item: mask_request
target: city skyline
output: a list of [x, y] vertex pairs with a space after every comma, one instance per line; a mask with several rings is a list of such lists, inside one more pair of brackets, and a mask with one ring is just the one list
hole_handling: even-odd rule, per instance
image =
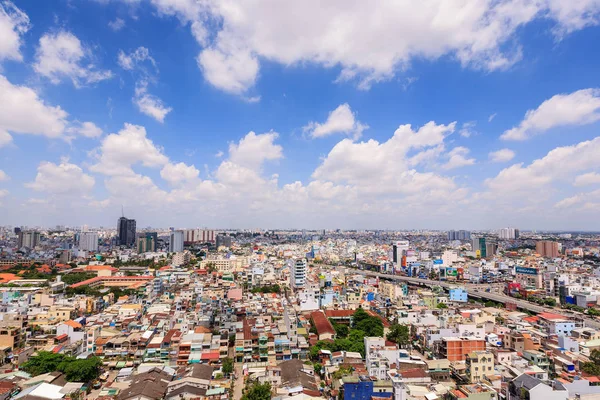
[[430, 8], [420, 4], [384, 2], [377, 7], [334, 2], [325, 10], [313, 2], [278, 8], [266, 1], [225, 5], [221, 2], [182, 0], [51, 2], [0, 2], [0, 68], [0, 219], [4, 225], [55, 226], [113, 226], [121, 214], [121, 205], [138, 226], [205, 226], [222, 228], [373, 229], [497, 230], [508, 227], [542, 231], [595, 231], [600, 211], [600, 89], [597, 44], [600, 39], [600, 4], [588, 0], [573, 8], [566, 2], [464, 2], [467, 8], [435, 1]]

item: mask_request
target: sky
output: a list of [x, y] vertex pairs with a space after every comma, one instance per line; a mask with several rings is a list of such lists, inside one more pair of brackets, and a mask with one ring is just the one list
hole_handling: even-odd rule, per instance
[[114, 226], [122, 211], [141, 227], [372, 229], [477, 229], [598, 230], [600, 211], [600, 0], [431, 0], [331, 1], [233, 0], [0, 0], [0, 224], [20, 226]]

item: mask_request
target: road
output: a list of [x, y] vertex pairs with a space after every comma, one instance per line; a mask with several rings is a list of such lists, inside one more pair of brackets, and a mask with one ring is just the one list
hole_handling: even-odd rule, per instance
[[528, 310], [536, 313], [545, 312], [549, 312], [562, 315], [568, 318], [576, 317], [582, 320], [584, 326], [591, 327], [595, 329], [600, 329], [600, 321], [589, 318], [585, 318], [575, 315], [567, 313], [560, 309], [545, 307], [531, 303], [525, 300], [520, 300], [503, 294], [488, 292], [484, 292], [490, 285], [456, 283], [409, 277], [396, 275], [384, 274], [371, 271], [360, 270], [356, 269], [355, 273], [367, 276], [375, 276], [380, 278], [398, 281], [402, 281], [418, 285], [429, 287], [438, 286], [447, 288], [459, 285], [464, 286], [468, 294], [472, 296], [503, 303], [511, 302], [516, 303], [519, 308]]

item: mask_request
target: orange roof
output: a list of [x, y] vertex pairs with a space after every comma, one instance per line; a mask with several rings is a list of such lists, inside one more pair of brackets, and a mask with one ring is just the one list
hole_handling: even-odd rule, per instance
[[0, 273], [0, 283], [7, 283], [10, 281], [15, 280], [19, 280], [23, 278], [17, 276], [17, 275], [10, 273]]
[[72, 320], [68, 320], [63, 323], [73, 328], [82, 328], [82, 326], [81, 324], [77, 322]]

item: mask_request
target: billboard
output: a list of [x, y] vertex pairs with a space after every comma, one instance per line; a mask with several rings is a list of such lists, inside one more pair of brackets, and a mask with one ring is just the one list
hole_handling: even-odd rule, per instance
[[434, 265], [439, 265], [443, 264], [443, 260], [441, 259], [434, 259], [433, 262]]
[[446, 276], [450, 276], [455, 277], [458, 275], [458, 272], [456, 268], [446, 268]]
[[516, 267], [515, 269], [516, 273], [530, 275], [536, 275], [538, 274], [538, 270], [536, 268], [522, 267]]

